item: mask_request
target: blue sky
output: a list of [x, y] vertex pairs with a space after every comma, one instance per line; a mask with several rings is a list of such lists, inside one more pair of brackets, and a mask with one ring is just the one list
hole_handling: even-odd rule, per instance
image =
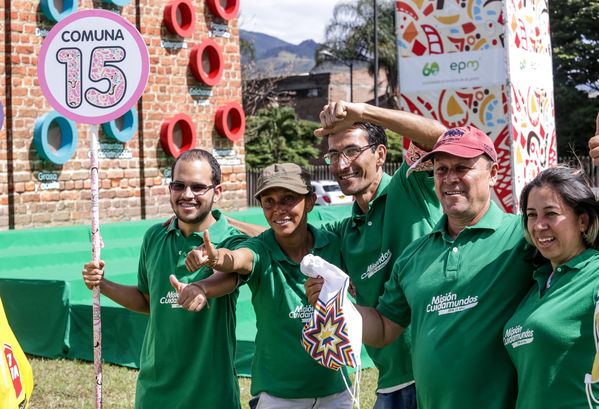
[[332, 10], [339, 0], [240, 0], [240, 7], [239, 24], [241, 29], [260, 32], [274, 36], [293, 44], [297, 44], [304, 40], [312, 39], [318, 42], [322, 42], [324, 38], [324, 28], [332, 16]]

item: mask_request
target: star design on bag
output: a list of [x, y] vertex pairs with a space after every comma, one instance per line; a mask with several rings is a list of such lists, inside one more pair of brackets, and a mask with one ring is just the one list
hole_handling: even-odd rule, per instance
[[341, 298], [342, 294], [338, 292], [337, 296], [328, 301], [326, 304], [318, 300], [314, 309], [314, 318], [306, 324], [303, 331], [303, 345], [307, 352], [320, 364], [326, 367], [336, 370], [344, 366], [354, 366], [355, 360], [348, 335], [347, 326], [344, 320], [344, 316], [341, 306]]

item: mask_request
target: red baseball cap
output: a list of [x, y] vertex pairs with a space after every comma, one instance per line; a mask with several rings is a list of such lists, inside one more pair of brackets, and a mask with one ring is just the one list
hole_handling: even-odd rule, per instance
[[432, 150], [420, 158], [418, 162], [421, 163], [434, 158], [435, 153], [443, 152], [455, 156], [465, 158], [473, 158], [485, 153], [493, 162], [497, 162], [497, 154], [493, 142], [486, 133], [473, 126], [466, 126], [464, 127], [452, 128], [443, 133], [434, 146]]

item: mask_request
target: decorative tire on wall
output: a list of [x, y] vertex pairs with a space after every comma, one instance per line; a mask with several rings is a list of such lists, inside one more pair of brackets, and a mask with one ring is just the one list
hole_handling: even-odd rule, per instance
[[214, 86], [220, 81], [223, 71], [223, 62], [224, 60], [222, 50], [218, 44], [213, 39], [206, 39], [199, 44], [193, 47], [190, 54], [190, 64], [192, 72], [197, 81], [201, 81], [209, 86]]
[[[179, 113], [169, 119], [165, 120], [161, 126], [160, 135], [160, 140], [164, 151], [171, 157], [176, 158], [182, 153], [195, 147], [196, 143], [196, 131], [195, 126], [190, 117], [183, 113]], [[177, 127], [181, 135], [181, 139], [180, 146], [177, 146], [175, 139], [175, 134]]]
[[242, 138], [245, 130], [245, 114], [241, 105], [235, 102], [232, 102], [218, 108], [215, 117], [215, 126], [219, 134], [234, 142]]
[[[108, 138], [115, 140], [119, 142], [125, 143], [131, 140], [137, 130], [138, 122], [137, 110], [133, 107], [118, 119], [102, 124], [102, 129]], [[122, 126], [118, 123], [122, 121]]]
[[[172, 0], [164, 7], [164, 20], [167, 28], [171, 33], [179, 35], [181, 37], [191, 37], [195, 29], [195, 12], [192, 4], [190, 0]], [[180, 20], [177, 18], [179, 13]]]
[[212, 13], [221, 18], [225, 20], [230, 20], [236, 18], [239, 12], [240, 0], [226, 0], [224, 6], [220, 0], [207, 0], [206, 2]]
[[41, 0], [40, 5], [43, 13], [47, 19], [53, 22], [59, 22], [64, 18], [77, 11], [78, 7], [78, 0], [63, 0], [63, 4], [62, 11], [59, 11], [56, 5], [54, 0]]
[[[63, 165], [72, 158], [76, 150], [78, 141], [78, 134], [75, 122], [70, 120], [54, 111], [52, 111], [39, 117], [36, 121], [34, 127], [34, 144], [39, 155], [44, 159], [58, 165]], [[51, 146], [48, 136], [51, 125], [56, 124], [60, 130], [60, 147]]]

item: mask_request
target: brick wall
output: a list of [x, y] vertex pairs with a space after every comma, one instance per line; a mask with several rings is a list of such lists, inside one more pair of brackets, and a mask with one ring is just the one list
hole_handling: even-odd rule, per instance
[[[238, 27], [236, 20], [224, 21], [213, 15], [202, 0], [194, 0], [196, 23], [194, 36], [184, 39], [170, 33], [163, 24], [163, 9], [168, 1], [133, 0], [117, 12], [138, 27], [149, 49], [150, 63], [149, 81], [138, 107], [140, 127], [134, 137], [126, 145], [109, 139], [100, 131], [101, 148], [109, 157], [112, 149], [124, 149], [121, 158], [100, 159], [100, 219], [102, 223], [147, 218], [168, 217], [171, 213], [166, 182], [173, 159], [162, 150], [159, 138], [160, 127], [164, 120], [178, 113], [184, 113], [193, 119], [197, 133], [197, 147], [220, 152], [225, 193], [218, 206], [227, 211], [246, 206], [245, 167], [243, 139], [234, 143], [216, 133], [213, 123], [217, 108], [228, 102], [241, 102], [241, 86]], [[54, 26], [41, 12], [38, 0], [5, 0], [1, 5], [4, 31], [0, 33], [1, 40], [0, 73], [4, 82], [0, 93], [5, 119], [0, 135], [0, 230], [29, 228], [50, 225], [86, 224], [90, 218], [89, 146], [88, 125], [78, 125], [78, 141], [76, 153], [66, 164], [59, 166], [41, 159], [32, 143], [35, 120], [52, 109], [42, 94], [37, 78], [37, 59], [44, 36]], [[192, 96], [194, 88], [207, 88], [194, 78], [188, 65], [191, 48], [210, 36], [223, 48], [225, 64], [222, 81], [211, 89], [211, 95], [207, 97]], [[79, 0], [79, 10], [113, 7], [98, 0]]]

